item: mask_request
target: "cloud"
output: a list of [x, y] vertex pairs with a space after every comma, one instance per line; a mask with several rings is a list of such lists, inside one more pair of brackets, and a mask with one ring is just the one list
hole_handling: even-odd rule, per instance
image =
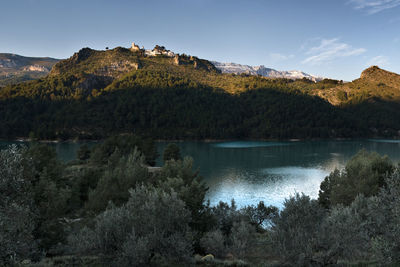
[[319, 65], [323, 63], [331, 61], [335, 59], [340, 58], [352, 56], [356, 56], [362, 54], [366, 52], [366, 49], [362, 48], [354, 48], [350, 45], [339, 41], [339, 38], [335, 38], [331, 39], [319, 39], [320, 43], [316, 46], [309, 48], [305, 54], [309, 56], [301, 62], [304, 64]]
[[381, 67], [390, 65], [388, 57], [382, 55], [371, 58], [367, 63], [367, 67], [368, 66], [376, 65]]
[[350, 0], [348, 3], [353, 5], [356, 10], [362, 10], [366, 12], [368, 13], [366, 14], [374, 14], [382, 11], [388, 9], [394, 8], [400, 5], [400, 0]]
[[269, 56], [271, 60], [276, 62], [283, 61], [293, 58], [294, 58], [294, 55], [290, 54], [292, 55], [287, 55], [279, 53], [270, 53]]

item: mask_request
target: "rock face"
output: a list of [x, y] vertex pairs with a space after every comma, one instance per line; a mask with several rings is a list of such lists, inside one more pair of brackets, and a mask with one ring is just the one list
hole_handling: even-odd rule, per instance
[[228, 73], [241, 74], [243, 73], [251, 75], [260, 75], [265, 77], [276, 78], [300, 79], [306, 78], [315, 82], [318, 81], [323, 80], [323, 78], [318, 76], [312, 75], [299, 71], [293, 70], [295, 71], [278, 71], [270, 68], [266, 68], [266, 67], [262, 65], [258, 66], [254, 66], [244, 65], [233, 63], [223, 63], [212, 61], [216, 68], [220, 69], [224, 73]]
[[37, 65], [29, 65], [31, 66], [27, 66], [23, 68], [24, 71], [28, 71], [43, 72], [48, 73], [50, 70], [47, 68], [43, 66]]
[[[133, 53], [132, 48], [128, 49], [126, 48], [118, 47], [111, 50], [103, 51], [99, 51], [88, 48], [84, 48], [69, 58], [61, 61], [54, 66], [49, 75], [55, 77], [61, 74], [71, 78], [73, 80], [77, 81], [74, 87], [82, 89], [85, 92], [89, 92], [93, 89], [104, 88], [116, 79], [125, 74], [131, 71], [137, 70], [142, 67], [139, 58], [141, 54]], [[133, 45], [133, 47], [139, 47], [134, 45]]]

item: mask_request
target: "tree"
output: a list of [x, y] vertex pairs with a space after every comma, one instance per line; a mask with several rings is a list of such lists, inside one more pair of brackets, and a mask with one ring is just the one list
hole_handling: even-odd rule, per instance
[[138, 136], [134, 135], [116, 135], [108, 138], [101, 143], [95, 146], [91, 154], [91, 162], [98, 165], [102, 165], [107, 163], [110, 156], [114, 153], [117, 148], [121, 155], [121, 156], [125, 156], [131, 154], [136, 148], [144, 155], [146, 164], [153, 165], [155, 164], [155, 160], [157, 157], [157, 152], [154, 141], [148, 138], [142, 138]]
[[[190, 213], [185, 207], [184, 202], [179, 199], [175, 192], [167, 193], [151, 186], [139, 186], [129, 191], [130, 196], [128, 202], [120, 207], [109, 205], [107, 209], [96, 217], [94, 229], [85, 228], [84, 230], [70, 237], [71, 247], [78, 251], [91, 251], [103, 253], [104, 255], [113, 257], [118, 265], [129, 266], [139, 266], [148, 265], [152, 263], [160, 265], [162, 261], [171, 263], [190, 263], [192, 252], [192, 242], [189, 224], [190, 220]], [[90, 239], [92, 243], [85, 241]]]
[[322, 265], [337, 264], [338, 260], [347, 260], [351, 262], [363, 260], [373, 260], [372, 255], [371, 239], [375, 236], [378, 230], [376, 223], [377, 221], [374, 215], [376, 209], [380, 209], [376, 197], [371, 197], [367, 198], [360, 194], [349, 206], [336, 205], [332, 208], [324, 219], [318, 234], [318, 246], [315, 246], [315, 261]]
[[264, 202], [260, 201], [256, 207], [252, 206], [248, 206], [244, 208], [243, 209], [243, 213], [249, 217], [249, 221], [254, 225], [257, 227], [263, 227], [264, 224], [268, 221], [270, 222], [278, 213], [278, 208], [274, 206], [265, 206]]
[[231, 236], [231, 244], [230, 249], [233, 253], [235, 255], [239, 258], [243, 259], [247, 254], [250, 250], [254, 244], [255, 240], [255, 231], [254, 226], [253, 226], [247, 222], [243, 221], [239, 221], [241, 222], [235, 222], [233, 225]]
[[226, 255], [227, 251], [226, 246], [226, 242], [225, 237], [221, 231], [221, 230], [218, 229], [213, 231], [205, 233], [205, 235], [201, 238], [200, 243], [201, 246], [207, 254], [210, 253], [216, 257], [221, 258], [222, 258]]
[[164, 150], [163, 157], [163, 161], [166, 162], [169, 160], [179, 160], [181, 159], [180, 150], [178, 146], [174, 143], [169, 143]]
[[82, 161], [85, 161], [89, 159], [90, 157], [91, 152], [90, 151], [89, 147], [85, 144], [81, 146], [80, 146], [79, 150], [77, 152], [77, 158]]
[[150, 174], [144, 165], [145, 161], [144, 155], [135, 148], [132, 153], [126, 156], [122, 156], [117, 149], [109, 158], [109, 163], [106, 169], [100, 178], [94, 190], [89, 191], [88, 200], [86, 207], [91, 210], [96, 212], [103, 211], [111, 200], [115, 205], [120, 206], [129, 200], [129, 189], [135, 188], [139, 184], [144, 183], [148, 183], [150, 179]]
[[375, 152], [368, 152], [365, 150], [361, 150], [347, 163], [345, 169], [341, 171], [336, 170], [326, 177], [324, 181], [321, 183], [319, 195], [319, 201], [324, 207], [328, 207], [339, 204], [350, 205], [359, 193], [367, 197], [376, 195], [385, 184], [385, 177], [392, 174], [394, 170], [394, 166], [387, 156], [381, 156]]
[[285, 200], [283, 210], [272, 221], [272, 239], [276, 250], [289, 264], [304, 265], [309, 265], [313, 260], [313, 254], [318, 234], [319, 229], [325, 215], [325, 210], [320, 206], [316, 200], [311, 200], [310, 197], [298, 194]]
[[378, 195], [378, 209], [374, 209], [372, 216], [375, 218], [376, 226], [378, 232], [373, 239], [373, 249], [379, 260], [383, 264], [391, 264], [400, 262], [400, 166], [398, 166], [392, 175], [386, 178], [386, 186], [382, 188]]
[[5, 149], [0, 151], [0, 240], [0, 265], [12, 265], [16, 262], [23, 259], [30, 258], [37, 252], [37, 244], [34, 238], [34, 231], [36, 227], [36, 216], [33, 195], [30, 180], [26, 175], [33, 172], [27, 170], [31, 164], [24, 160], [24, 149], [13, 145]]
[[62, 175], [65, 167], [58, 159], [54, 148], [43, 144], [33, 144], [24, 154], [24, 158], [32, 164], [31, 173], [29, 176], [35, 205], [38, 212], [37, 222], [37, 226], [34, 231], [35, 239], [39, 240], [39, 244], [41, 248], [47, 251], [65, 239], [63, 226], [59, 218], [71, 211], [68, 201], [71, 195], [71, 181]]

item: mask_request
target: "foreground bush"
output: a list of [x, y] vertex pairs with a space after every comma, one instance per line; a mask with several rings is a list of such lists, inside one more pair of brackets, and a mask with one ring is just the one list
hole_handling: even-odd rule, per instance
[[70, 237], [70, 245], [77, 252], [93, 252], [111, 256], [121, 265], [131, 266], [136, 265], [144, 265], [159, 261], [187, 263], [191, 262], [192, 248], [192, 238], [189, 226], [190, 218], [190, 214], [185, 205], [177, 196], [175, 192], [167, 193], [161, 190], [151, 187], [140, 186], [130, 191], [130, 196], [128, 202], [120, 207], [116, 207], [111, 205], [102, 213], [96, 217], [94, 229], [86, 228], [76, 235]]
[[373, 239], [373, 249], [376, 256], [382, 263], [389, 264], [400, 263], [400, 168], [398, 167], [394, 173], [394, 174], [386, 178], [386, 186], [378, 193], [378, 203], [379, 209], [375, 209], [373, 214], [376, 222], [376, 226], [378, 231], [376, 236]]
[[308, 196], [296, 194], [285, 201], [283, 210], [273, 219], [272, 236], [276, 251], [284, 260], [286, 262], [290, 264], [309, 265], [313, 261], [314, 247], [318, 234], [319, 229], [325, 215], [324, 209], [320, 206], [316, 200], [311, 200]]
[[34, 197], [31, 188], [31, 183], [26, 175], [31, 172], [26, 168], [29, 164], [23, 157], [25, 150], [18, 148], [15, 145], [0, 151], [0, 264], [1, 266], [32, 257], [37, 251], [37, 245], [34, 239], [34, 232], [36, 225], [35, 219], [37, 214], [35, 212]]

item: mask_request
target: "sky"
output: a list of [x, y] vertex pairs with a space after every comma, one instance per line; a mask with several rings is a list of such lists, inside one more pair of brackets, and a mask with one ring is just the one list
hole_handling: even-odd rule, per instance
[[129, 47], [133, 41], [149, 50], [157, 44], [178, 53], [183, 53], [221, 62], [231, 62], [249, 65], [261, 65], [279, 70], [299, 70], [315, 75], [348, 81], [358, 78], [363, 69], [375, 65], [400, 74], [400, 0], [191, 0], [111, 0], [0, 0], [0, 53], [12, 53], [26, 56], [67, 58], [84, 47], [99, 49], [111, 48], [119, 46]]

